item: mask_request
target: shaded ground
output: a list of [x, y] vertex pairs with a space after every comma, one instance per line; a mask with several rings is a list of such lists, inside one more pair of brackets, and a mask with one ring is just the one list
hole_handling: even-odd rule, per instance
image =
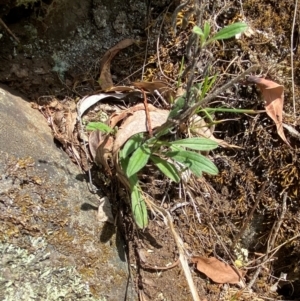
[[[175, 3], [166, 9], [169, 3], [165, 1], [150, 1], [149, 5], [141, 1], [129, 1], [129, 5], [96, 0], [82, 8], [82, 1], [72, 2], [76, 9], [71, 10], [67, 2], [39, 3], [28, 9], [18, 8], [19, 16], [14, 10], [2, 18], [20, 39], [22, 46], [17, 46], [2, 28], [0, 80], [29, 96], [33, 101], [48, 100], [51, 95], [61, 99], [67, 96], [74, 98], [98, 90], [99, 62], [102, 54], [120, 40], [128, 37], [140, 40], [139, 46], [134, 46], [123, 51], [112, 61], [113, 82], [126, 84], [141, 77], [141, 68], [146, 64], [143, 80], [150, 81], [156, 79], [167, 81], [175, 89], [183, 56], [185, 66], [191, 63], [186, 50], [191, 29], [197, 20], [193, 6], [185, 6], [177, 20], [177, 34], [173, 36], [171, 27]], [[274, 248], [299, 234], [299, 140], [286, 133], [293, 148], [289, 148], [278, 136], [273, 122], [265, 114], [255, 115], [235, 115], [227, 113], [219, 113], [214, 117], [218, 120], [231, 119], [215, 127], [215, 136], [243, 148], [235, 150], [221, 148], [209, 155], [221, 171], [218, 176], [191, 180], [184, 193], [180, 191], [180, 187], [169, 183], [161, 176], [145, 177], [144, 185], [157, 204], [168, 210], [176, 204], [186, 202], [190, 203], [172, 211], [175, 226], [189, 254], [218, 257], [229, 263], [239, 257], [231, 248], [234, 240], [239, 238], [241, 246], [249, 251], [245, 282], [250, 283], [260, 263], [257, 255], [265, 252], [279, 220], [281, 222]], [[245, 20], [254, 31], [253, 35], [214, 44], [198, 58], [196, 71], [197, 81], [201, 82], [208, 71], [210, 75], [217, 74], [216, 88], [220, 86], [252, 65], [258, 63], [261, 68], [257, 72], [285, 86], [284, 122], [300, 131], [298, 115], [299, 108], [296, 102], [296, 116], [293, 115], [290, 54], [291, 18], [294, 13], [294, 4], [269, 0], [259, 1], [247, 0], [241, 8], [240, 1], [207, 1], [200, 10], [215, 30], [231, 22]], [[178, 260], [178, 251], [170, 230], [157, 216], [153, 216], [149, 226], [145, 231], [139, 231], [132, 225], [127, 208], [118, 197], [116, 186], [107, 186], [98, 178], [98, 182], [106, 193], [116, 199], [115, 213], [118, 217], [119, 228], [127, 240], [131, 271], [136, 283], [136, 289], [141, 292], [150, 300], [192, 300], [190, 291], [180, 265], [168, 270], [154, 270], [154, 266], [163, 267]], [[237, 300], [264, 300], [269, 297], [275, 300], [298, 300], [300, 296], [299, 269], [299, 238], [284, 245], [272, 258], [271, 263], [265, 265], [252, 288], [253, 292], [243, 292], [236, 286], [216, 285], [190, 265], [195, 284], [202, 299], [213, 300], [229, 300], [238, 292]], [[233, 108], [264, 109], [261, 97], [256, 88], [239, 84], [218, 96], [211, 105]], [[297, 43], [299, 26], [295, 26], [294, 51], [295, 97], [299, 97], [299, 54]], [[254, 216], [242, 231], [246, 218], [255, 204]], [[287, 193], [287, 212], [282, 216], [283, 193]], [[287, 273], [287, 280], [275, 285], [281, 273]], [[68, 12], [72, 17], [61, 18], [62, 12]], [[158, 54], [156, 47], [158, 34], [160, 38]]]

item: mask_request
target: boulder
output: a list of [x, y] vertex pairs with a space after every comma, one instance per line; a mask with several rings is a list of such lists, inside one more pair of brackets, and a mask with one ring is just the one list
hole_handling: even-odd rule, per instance
[[0, 300], [13, 300], [136, 300], [137, 298], [131, 285], [124, 250], [124, 244], [112, 224], [98, 222], [96, 217], [100, 196], [91, 193], [80, 170], [55, 143], [45, 118], [24, 99], [4, 86], [0, 86], [0, 258], [0, 281], [1, 285]]

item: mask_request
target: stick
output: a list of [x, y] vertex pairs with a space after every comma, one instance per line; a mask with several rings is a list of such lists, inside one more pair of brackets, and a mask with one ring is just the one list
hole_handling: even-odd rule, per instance
[[2, 19], [0, 17], [0, 23], [7, 31], [15, 40], [19, 45], [20, 43], [20, 41], [13, 33], [6, 25]]
[[298, 0], [295, 1], [295, 6], [293, 20], [291, 36], [291, 47], [290, 45], [291, 63], [292, 83], [293, 105], [294, 117], [296, 117], [295, 99], [295, 93], [294, 76], [294, 72], [293, 55], [293, 43], [294, 31], [296, 18], [297, 12]]
[[145, 111], [147, 123], [147, 126], [150, 138], [151, 137], [153, 137], [152, 125], [151, 124], [151, 119], [148, 106], [147, 97], [145, 92], [142, 88], [141, 90], [143, 94], [144, 100]]

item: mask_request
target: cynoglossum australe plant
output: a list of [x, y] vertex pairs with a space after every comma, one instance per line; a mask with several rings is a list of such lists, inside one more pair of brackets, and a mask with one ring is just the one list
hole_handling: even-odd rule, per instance
[[[202, 155], [198, 152], [211, 150], [219, 146], [216, 142], [206, 138], [189, 138], [181, 139], [177, 138], [172, 141], [174, 137], [167, 135], [174, 125], [171, 120], [180, 120], [184, 115], [188, 109], [195, 108], [195, 110], [190, 112], [186, 117], [190, 117], [195, 113], [204, 113], [212, 120], [211, 113], [217, 110], [212, 108], [202, 108], [201, 103], [209, 92], [216, 80], [216, 76], [206, 76], [201, 83], [194, 83], [184, 95], [175, 100], [175, 103], [169, 115], [169, 121], [157, 131], [153, 138], [144, 141], [142, 134], [141, 134], [129, 140], [120, 153], [120, 162], [123, 170], [129, 180], [131, 189], [132, 212], [136, 222], [140, 228], [144, 228], [148, 222], [147, 211], [143, 197], [143, 193], [139, 184], [138, 173], [144, 167], [151, 161], [165, 176], [175, 182], [179, 182], [182, 174], [187, 168], [198, 177], [202, 176], [203, 172], [213, 175], [217, 174], [218, 170], [212, 161]], [[201, 50], [206, 47], [214, 41], [233, 37], [237, 34], [241, 33], [247, 29], [246, 23], [238, 23], [232, 24], [222, 29], [214, 35], [210, 36], [211, 29], [209, 23], [205, 21], [203, 30], [196, 26], [194, 27], [193, 32], [200, 37], [199, 46]], [[253, 113], [255, 112], [251, 110], [240, 110], [239, 113]], [[190, 102], [187, 101], [188, 95], [192, 96]], [[230, 112], [237, 112], [234, 108]]]
[[[168, 120], [162, 127], [155, 131], [154, 136], [147, 139], [142, 133], [132, 136], [124, 145], [119, 152], [119, 164], [125, 177], [127, 178], [131, 201], [131, 206], [134, 218], [139, 228], [145, 228], [148, 223], [148, 216], [144, 193], [141, 188], [139, 176], [140, 172], [146, 165], [150, 163], [160, 170], [160, 172], [173, 181], [177, 183], [181, 180], [182, 174], [188, 169], [199, 178], [204, 173], [214, 175], [218, 173], [218, 169], [211, 160], [201, 154], [200, 151], [209, 151], [219, 146], [216, 142], [206, 138], [192, 137], [180, 139], [182, 137], [170, 134], [170, 130], [178, 125], [174, 120], [181, 120], [186, 112], [192, 108], [197, 106], [193, 112], [189, 112], [190, 115], [197, 112], [204, 113], [210, 117], [211, 111], [207, 108], [202, 108], [201, 103], [206, 97], [216, 80], [216, 76], [206, 76], [201, 83], [193, 83], [190, 89], [182, 96], [176, 99], [173, 107], [170, 112]], [[204, 48], [215, 40], [223, 38], [228, 38], [244, 30], [245, 26], [241, 24], [226, 28], [210, 38], [210, 27], [206, 21], [203, 31], [199, 28], [195, 27], [194, 32], [200, 36], [200, 48]], [[108, 133], [113, 133], [113, 129], [104, 124], [98, 123], [87, 125], [91, 129], [99, 129]], [[187, 106], [187, 93], [193, 96], [189, 106]]]

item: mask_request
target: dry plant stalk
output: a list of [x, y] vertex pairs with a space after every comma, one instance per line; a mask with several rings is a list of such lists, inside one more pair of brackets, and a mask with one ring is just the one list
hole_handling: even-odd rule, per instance
[[0, 19], [0, 23], [6, 30], [15, 40], [19, 45], [20, 43], [20, 41], [14, 34], [7, 26], [2, 19], [1, 17]]
[[187, 259], [185, 253], [182, 240], [176, 231], [173, 223], [172, 218], [169, 212], [161, 208], [156, 205], [146, 197], [145, 196], [145, 201], [149, 207], [150, 208], [154, 211], [158, 212], [163, 218], [166, 225], [170, 227], [172, 233], [176, 243], [178, 249], [179, 255], [179, 259], [191, 292], [194, 301], [201, 301], [197, 291], [193, 280], [191, 274]]

